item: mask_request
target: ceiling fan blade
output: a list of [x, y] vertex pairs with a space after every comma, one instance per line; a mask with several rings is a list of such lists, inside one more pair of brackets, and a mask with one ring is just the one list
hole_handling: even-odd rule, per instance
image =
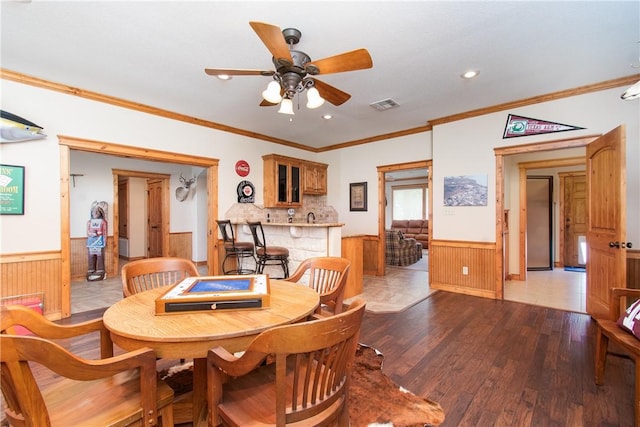
[[277, 61], [283, 65], [289, 65], [293, 64], [293, 60], [289, 48], [279, 27], [266, 23], [251, 21], [250, 25], [260, 38], [270, 52]]
[[334, 56], [311, 62], [305, 65], [305, 69], [308, 73], [313, 75], [318, 74], [326, 74], [357, 70], [369, 68], [373, 67], [372, 58], [366, 49], [358, 49], [353, 51], [347, 52]]
[[350, 99], [351, 95], [317, 79], [313, 79], [314, 85], [320, 94], [321, 97], [332, 104], [336, 106], [341, 105]]
[[205, 68], [205, 73], [212, 76], [227, 75], [238, 76], [249, 75], [272, 76], [276, 71], [255, 70], [245, 69], [221, 69]]

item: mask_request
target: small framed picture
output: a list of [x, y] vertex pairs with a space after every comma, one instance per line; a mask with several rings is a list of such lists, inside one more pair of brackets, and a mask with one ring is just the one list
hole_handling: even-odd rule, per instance
[[350, 194], [349, 198], [350, 204], [350, 211], [367, 211], [367, 182], [362, 182], [358, 183], [350, 183]]
[[22, 166], [8, 165], [1, 164], [0, 167], [0, 214], [5, 215], [24, 215], [25, 168]]

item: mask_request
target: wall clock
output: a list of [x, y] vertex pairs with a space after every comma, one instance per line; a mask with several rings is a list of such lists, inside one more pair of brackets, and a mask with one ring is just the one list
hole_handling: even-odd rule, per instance
[[244, 180], [238, 184], [237, 189], [238, 203], [254, 203], [255, 199], [255, 189], [252, 183], [249, 181]]

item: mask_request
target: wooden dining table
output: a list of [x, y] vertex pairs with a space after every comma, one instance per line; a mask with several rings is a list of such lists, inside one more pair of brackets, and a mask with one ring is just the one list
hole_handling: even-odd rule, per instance
[[293, 323], [305, 318], [313, 312], [319, 303], [319, 296], [316, 291], [306, 286], [285, 281], [270, 279], [270, 307], [258, 309], [226, 310], [157, 315], [155, 309], [155, 300], [168, 290], [171, 286], [153, 289], [130, 296], [114, 304], [105, 311], [103, 318], [104, 325], [109, 330], [114, 344], [128, 351], [146, 347], [155, 350], [157, 357], [167, 359], [194, 359], [192, 399], [185, 401], [176, 401], [174, 408], [175, 423], [192, 422], [194, 426], [206, 425], [206, 357], [209, 349], [220, 346], [232, 353], [245, 350], [250, 342], [260, 333], [273, 327]]

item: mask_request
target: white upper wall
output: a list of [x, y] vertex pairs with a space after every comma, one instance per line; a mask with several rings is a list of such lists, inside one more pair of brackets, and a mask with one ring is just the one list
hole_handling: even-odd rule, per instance
[[[25, 166], [25, 215], [0, 216], [0, 253], [18, 253], [40, 251], [60, 250], [60, 175], [58, 135], [74, 137], [219, 159], [219, 211], [221, 215], [237, 200], [236, 187], [241, 180], [249, 180], [256, 186], [256, 204], [263, 204], [262, 182], [263, 178], [262, 154], [277, 153], [312, 160], [316, 157], [313, 153], [169, 119], [14, 82], [0, 79], [0, 92], [2, 96], [2, 109], [18, 115], [43, 127], [48, 137], [42, 140], [0, 144], [1, 163]], [[112, 190], [111, 167], [135, 170], [138, 161], [123, 158], [121, 163], [108, 165], [108, 173], [100, 172], [105, 179], [93, 183], [90, 173], [75, 170], [72, 160], [72, 172], [85, 173], [86, 177], [78, 178], [76, 192], [85, 192], [87, 184], [91, 184], [91, 191], [80, 195], [80, 204], [72, 220], [74, 237], [78, 233], [77, 224], [86, 222], [87, 202], [104, 199], [112, 204]], [[182, 220], [183, 215], [172, 211], [171, 232], [194, 231], [191, 224]], [[173, 192], [180, 172], [186, 167], [174, 168], [156, 165], [152, 171], [178, 174], [171, 182]], [[251, 169], [247, 177], [237, 176], [234, 165], [241, 159], [247, 161]], [[99, 159], [94, 161], [103, 168], [107, 166]]]
[[[624, 101], [620, 99], [621, 88], [616, 88], [500, 112], [441, 125], [433, 128], [433, 228], [433, 238], [438, 239], [495, 242], [495, 205], [491, 201], [495, 201], [495, 161], [494, 148], [570, 138], [586, 135], [603, 134], [622, 124], [626, 124], [627, 136], [626, 144], [627, 164], [627, 240], [640, 246], [640, 187], [639, 183], [640, 147], [640, 101]], [[489, 205], [485, 207], [443, 207], [443, 177], [469, 174], [486, 174], [488, 178]], [[582, 130], [506, 139], [502, 139], [508, 113], [586, 128]]]
[[[329, 173], [327, 204], [332, 206], [338, 211], [340, 222], [345, 223], [343, 230], [343, 236], [363, 234], [369, 234], [378, 235], [378, 184], [377, 167], [381, 166], [432, 159], [431, 132], [417, 134], [330, 151], [323, 153], [319, 156], [319, 161], [330, 164]], [[354, 212], [349, 212], [349, 183], [367, 182], [368, 208], [367, 212], [358, 211]]]
[[[57, 135], [61, 135], [182, 153], [219, 159], [219, 214], [224, 214], [236, 201], [236, 187], [241, 180], [249, 179], [256, 187], [256, 204], [263, 205], [263, 182], [262, 154], [274, 153], [329, 163], [327, 204], [335, 208], [344, 227], [342, 235], [377, 234], [377, 166], [433, 159], [433, 237], [437, 239], [495, 242], [495, 164], [494, 147], [523, 144], [606, 132], [623, 123], [627, 125], [627, 240], [640, 245], [640, 195], [639, 174], [640, 156], [639, 141], [640, 101], [620, 101], [620, 88], [583, 95], [468, 119], [437, 126], [433, 131], [316, 154], [305, 151], [147, 114], [1, 79], [2, 108], [40, 125], [49, 136], [43, 140], [0, 145], [1, 163], [25, 166], [25, 215], [0, 217], [0, 253], [19, 253], [60, 249], [60, 167]], [[466, 207], [444, 208], [443, 203], [443, 181], [445, 176], [487, 174], [489, 190], [489, 205], [485, 207]], [[502, 135], [508, 113], [584, 127], [584, 130], [503, 140]], [[349, 212], [349, 183], [368, 182], [368, 212]], [[242, 158], [250, 164], [251, 172], [245, 179], [235, 173], [235, 163]], [[177, 225], [172, 221], [172, 231], [186, 231], [184, 222]], [[87, 201], [95, 198], [85, 195]]]

